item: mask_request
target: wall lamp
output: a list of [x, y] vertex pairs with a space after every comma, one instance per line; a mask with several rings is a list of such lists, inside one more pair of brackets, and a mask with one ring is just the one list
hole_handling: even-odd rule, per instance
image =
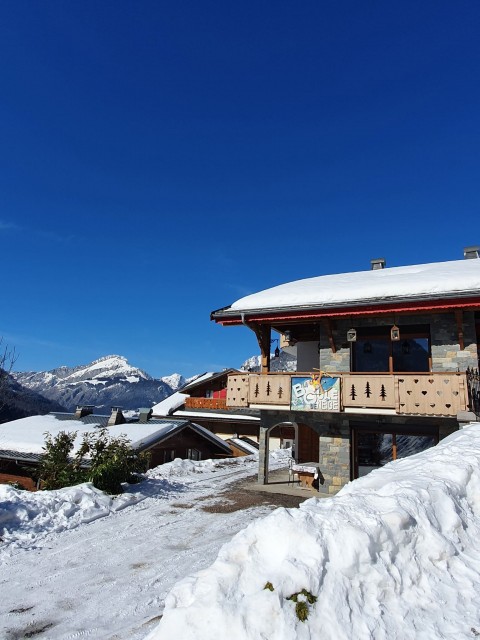
[[279, 339], [275, 338], [270, 340], [270, 341], [272, 345], [275, 341], [277, 344], [277, 345], [274, 352], [274, 358], [279, 358], [280, 354], [279, 343]]

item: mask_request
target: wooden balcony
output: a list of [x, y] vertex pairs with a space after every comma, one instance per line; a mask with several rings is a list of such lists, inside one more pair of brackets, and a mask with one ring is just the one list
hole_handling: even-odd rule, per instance
[[322, 375], [315, 373], [283, 373], [255, 374], [249, 373], [228, 376], [226, 408], [245, 407], [299, 411], [362, 413], [372, 413], [376, 411], [398, 415], [441, 416], [456, 416], [458, 412], [468, 410], [468, 396], [465, 373], [450, 372], [446, 373], [334, 373]]
[[185, 406], [186, 409], [208, 409], [212, 410], [225, 409], [227, 408], [226, 398], [208, 398], [191, 397], [187, 398], [186, 397]]

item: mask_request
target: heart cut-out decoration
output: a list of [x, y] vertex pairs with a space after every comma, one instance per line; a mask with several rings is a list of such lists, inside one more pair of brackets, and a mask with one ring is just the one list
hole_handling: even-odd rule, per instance
[[445, 379], [442, 381], [446, 384], [449, 384], [450, 382], [450, 380], [449, 379]]
[[436, 394], [439, 396], [443, 395], [442, 394], [442, 392], [438, 390], [437, 389]]
[[447, 408], [451, 408], [451, 404], [447, 404], [445, 405]]
[[453, 395], [456, 396], [460, 395], [459, 394], [459, 392], [457, 391], [453, 391]]
[[407, 394], [410, 395], [412, 394], [412, 391], [411, 390], [407, 390]]
[[415, 406], [418, 407], [420, 406], [419, 403], [415, 403]]
[[404, 379], [398, 379], [399, 384], [400, 383], [404, 383]]
[[431, 384], [433, 384], [434, 383], [434, 379], [430, 379], [427, 381]]
[[419, 381], [419, 379], [414, 379], [414, 383], [417, 384]]
[[426, 389], [425, 391], [424, 389], [421, 393], [424, 395], [428, 394], [427, 393]]
[[430, 406], [430, 407], [434, 408], [432, 407], [435, 407], [435, 403], [431, 403]]

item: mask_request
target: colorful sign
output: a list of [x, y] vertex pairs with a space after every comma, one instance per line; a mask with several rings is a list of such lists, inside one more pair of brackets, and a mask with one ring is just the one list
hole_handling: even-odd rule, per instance
[[290, 408], [295, 411], [340, 412], [340, 378], [318, 375], [304, 377], [292, 377], [291, 388], [291, 403]]

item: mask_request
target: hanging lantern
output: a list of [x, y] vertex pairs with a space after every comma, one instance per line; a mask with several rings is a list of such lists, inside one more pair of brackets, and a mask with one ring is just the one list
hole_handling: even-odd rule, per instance
[[399, 341], [400, 339], [400, 329], [395, 325], [393, 325], [391, 329], [391, 340], [394, 341]]
[[347, 331], [347, 341], [350, 342], [355, 342], [357, 339], [357, 332], [355, 328], [351, 328], [351, 329]]

